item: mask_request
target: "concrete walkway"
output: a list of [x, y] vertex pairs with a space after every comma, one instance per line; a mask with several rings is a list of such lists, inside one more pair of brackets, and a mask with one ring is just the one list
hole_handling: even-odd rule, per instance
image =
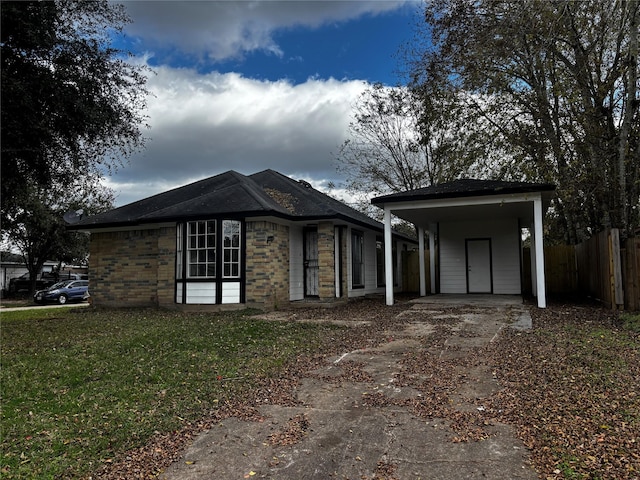
[[2, 305], [0, 305], [0, 312], [5, 312], [25, 310], [35, 309], [52, 308], [74, 308], [89, 307], [91, 303], [85, 302], [75, 303], [71, 302], [63, 305], [56, 304], [36, 305], [28, 305], [17, 307], [13, 307]]
[[[230, 418], [199, 436], [181, 458], [160, 477], [166, 480], [185, 480], [261, 478], [284, 480], [331, 479], [373, 480], [460, 479], [537, 479], [537, 475], [528, 463], [528, 451], [514, 435], [513, 428], [489, 418], [483, 421], [483, 400], [500, 389], [489, 365], [473, 359], [481, 347], [497, 339], [503, 329], [515, 325], [526, 328], [527, 309], [519, 302], [503, 304], [483, 301], [482, 306], [465, 304], [452, 309], [452, 303], [412, 302], [398, 315], [405, 320], [395, 331], [386, 331], [375, 347], [340, 354], [300, 381], [296, 394], [300, 406], [263, 405], [258, 407], [266, 421], [254, 422]], [[443, 381], [442, 375], [455, 377], [454, 390], [446, 392], [444, 405], [434, 401], [424, 392]], [[464, 419], [477, 422], [465, 432]], [[456, 423], [459, 416], [463, 426]]]

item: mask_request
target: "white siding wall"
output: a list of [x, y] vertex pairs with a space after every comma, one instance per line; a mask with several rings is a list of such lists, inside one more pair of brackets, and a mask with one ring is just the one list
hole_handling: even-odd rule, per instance
[[520, 269], [519, 232], [517, 219], [490, 220], [449, 223], [440, 223], [439, 237], [440, 255], [440, 289], [442, 293], [467, 293], [465, 239], [480, 238], [491, 238], [493, 282], [493, 294], [521, 294]]
[[303, 246], [304, 240], [302, 227], [295, 226], [291, 226], [289, 230], [290, 234], [289, 245], [290, 243], [290, 299], [291, 301], [304, 299], [304, 271]]
[[191, 304], [215, 304], [216, 300], [216, 282], [200, 282], [198, 283], [187, 283], [186, 303]]
[[363, 230], [357, 228], [355, 229], [364, 232], [364, 275], [365, 283], [364, 288], [352, 288], [351, 245], [351, 229], [348, 229], [347, 273], [349, 293], [350, 298], [362, 296], [374, 293], [384, 293], [385, 289], [377, 286], [376, 255], [376, 237], [379, 233]]
[[[376, 239], [381, 233], [358, 228], [354, 229], [364, 233], [364, 274], [365, 284], [364, 288], [352, 288], [351, 253], [351, 227], [345, 230], [347, 250], [347, 264], [343, 275], [347, 277], [348, 293], [349, 298], [375, 293], [384, 294], [385, 287], [378, 287], [377, 282], [376, 253]], [[304, 300], [304, 272], [303, 245], [304, 241], [303, 228], [299, 226], [291, 226], [289, 230], [290, 238], [290, 301]], [[398, 242], [397, 254], [398, 278], [400, 284], [402, 279], [401, 266], [401, 252], [403, 248], [403, 242]]]
[[240, 303], [240, 289], [241, 285], [240, 282], [222, 282], [222, 296], [221, 303], [226, 304], [231, 304]]

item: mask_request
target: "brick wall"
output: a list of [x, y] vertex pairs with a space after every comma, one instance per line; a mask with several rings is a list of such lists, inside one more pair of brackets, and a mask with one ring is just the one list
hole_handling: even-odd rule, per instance
[[334, 227], [332, 222], [320, 222], [318, 225], [318, 246], [319, 268], [319, 295], [320, 299], [332, 300], [335, 299], [335, 258]]
[[169, 305], [174, 303], [175, 253], [176, 231], [175, 227], [162, 227], [162, 228], [116, 232], [92, 233], [90, 247], [89, 278], [89, 290], [94, 304], [105, 306], [146, 306]]
[[289, 260], [290, 256], [289, 237], [289, 227], [266, 221], [255, 221], [246, 223], [246, 304], [254, 304], [260, 308], [275, 309], [289, 302]]

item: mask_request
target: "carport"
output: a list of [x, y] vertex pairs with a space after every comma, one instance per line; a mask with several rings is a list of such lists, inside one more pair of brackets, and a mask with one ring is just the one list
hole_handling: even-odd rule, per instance
[[540, 308], [546, 307], [543, 237], [543, 219], [555, 189], [555, 185], [523, 182], [510, 182], [491, 180], [462, 179], [429, 187], [374, 198], [371, 203], [384, 209], [386, 304], [394, 304], [391, 230], [392, 226], [392, 215], [413, 223], [418, 230], [420, 261], [420, 296], [426, 296], [426, 272], [424, 266], [424, 233], [429, 232], [431, 294], [469, 294], [520, 295], [522, 291], [521, 273], [522, 229], [527, 227], [531, 236], [531, 265], [533, 293]]

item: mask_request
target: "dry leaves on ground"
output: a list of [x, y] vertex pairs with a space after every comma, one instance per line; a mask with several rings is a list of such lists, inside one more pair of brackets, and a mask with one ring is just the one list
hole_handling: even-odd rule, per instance
[[[530, 454], [536, 468], [544, 479], [580, 478], [629, 479], [640, 477], [640, 340], [637, 334], [620, 330], [616, 315], [600, 308], [557, 304], [543, 310], [533, 308], [534, 330], [526, 333], [506, 331], [500, 340], [463, 358], [442, 361], [428, 351], [442, 346], [450, 330], [447, 319], [436, 320], [434, 333], [427, 338], [424, 352], [405, 359], [403, 372], [396, 379], [399, 385], [412, 387], [423, 393], [419, 401], [393, 400], [379, 393], [364, 395], [363, 404], [370, 407], [393, 405], [406, 406], [416, 416], [426, 418], [444, 418], [455, 433], [451, 441], [477, 441], [486, 438], [492, 419], [515, 425]], [[198, 424], [188, 425], [179, 432], [158, 435], [148, 446], [127, 454], [125, 458], [104, 467], [92, 478], [109, 479], [152, 478], [177, 459], [181, 451], [197, 433], [230, 416], [259, 421], [263, 420], [255, 406], [266, 403], [290, 406], [298, 404], [294, 390], [299, 381], [323, 364], [327, 357], [349, 351], [375, 346], [388, 341], [387, 331], [399, 328], [405, 320], [395, 318], [406, 306], [383, 307], [382, 300], [353, 301], [346, 305], [328, 310], [314, 309], [296, 311], [296, 317], [327, 322], [336, 318], [355, 322], [367, 321], [368, 325], [338, 331], [315, 356], [302, 356], [292, 365], [287, 366], [277, 379], [265, 379], [253, 394], [222, 407]], [[464, 380], [461, 370], [475, 366], [491, 368], [503, 390], [483, 401], [483, 412], [461, 412], [452, 407], [451, 395]], [[297, 416], [269, 440], [275, 444], [284, 445], [301, 441], [309, 425], [304, 416]], [[323, 381], [371, 381], [359, 364], [345, 362], [345, 372], [339, 376], [322, 378]], [[394, 480], [395, 465], [379, 462], [374, 479]]]

